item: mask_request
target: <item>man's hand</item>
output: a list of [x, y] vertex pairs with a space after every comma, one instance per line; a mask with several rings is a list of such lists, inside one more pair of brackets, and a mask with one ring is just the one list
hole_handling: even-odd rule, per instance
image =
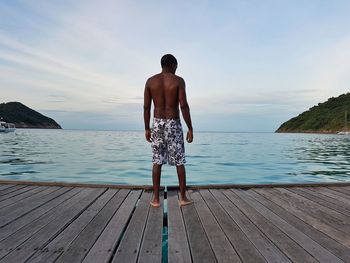
[[193, 139], [193, 131], [191, 130], [190, 129], [187, 133], [186, 139], [188, 143], [192, 143]]
[[145, 137], [148, 142], [151, 142], [151, 131], [152, 130], [148, 129], [146, 130], [145, 131]]

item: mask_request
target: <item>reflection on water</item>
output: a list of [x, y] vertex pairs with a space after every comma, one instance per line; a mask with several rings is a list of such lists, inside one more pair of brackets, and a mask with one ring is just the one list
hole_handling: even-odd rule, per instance
[[[339, 181], [350, 181], [350, 136], [303, 134], [243, 133], [197, 133], [193, 144], [186, 144], [188, 184], [257, 183]], [[142, 184], [151, 184], [151, 153], [150, 145], [145, 141], [143, 132], [91, 131], [47, 130], [33, 130], [19, 129], [14, 133], [0, 134], [1, 153], [0, 158], [0, 179], [50, 181], [61, 181], [95, 183]], [[163, 166], [162, 185], [177, 184], [177, 178], [174, 167]]]
[[349, 150], [350, 140], [349, 136], [332, 135], [332, 136], [310, 138], [303, 146], [296, 149], [296, 156], [299, 163], [309, 164], [309, 169], [305, 171], [305, 174], [322, 178], [334, 180], [348, 180], [350, 173], [349, 167], [350, 163], [350, 157]]

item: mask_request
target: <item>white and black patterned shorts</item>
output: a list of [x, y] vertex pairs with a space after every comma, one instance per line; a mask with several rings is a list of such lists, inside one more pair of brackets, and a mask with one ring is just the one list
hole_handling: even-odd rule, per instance
[[153, 118], [153, 128], [151, 136], [152, 142], [151, 144], [152, 148], [152, 162], [160, 165], [168, 163], [170, 165], [182, 165], [186, 163], [185, 156], [184, 141], [182, 128], [180, 119], [169, 119]]

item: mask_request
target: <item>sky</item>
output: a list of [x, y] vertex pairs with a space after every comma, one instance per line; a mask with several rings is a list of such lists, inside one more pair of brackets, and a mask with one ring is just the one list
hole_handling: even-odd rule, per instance
[[285, 121], [321, 102], [349, 91], [350, 83], [350, 1], [283, 0], [201, 1], [185, 1], [51, 0], [0, 0], [0, 102], [18, 101], [54, 119], [65, 129], [143, 130], [143, 92], [147, 78], [161, 71], [159, 58], [169, 52], [178, 58], [178, 69], [176, 73], [184, 78], [195, 131], [269, 132], [273, 132]]

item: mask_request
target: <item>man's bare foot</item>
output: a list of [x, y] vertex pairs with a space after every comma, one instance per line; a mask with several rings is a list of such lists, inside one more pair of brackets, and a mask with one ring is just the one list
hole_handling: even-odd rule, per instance
[[150, 203], [151, 206], [155, 208], [161, 207], [160, 206], [160, 202], [158, 201], [152, 200]]
[[187, 198], [183, 198], [185, 199], [181, 199], [180, 198], [179, 203], [180, 206], [184, 206], [194, 203], [192, 202], [194, 201]]

